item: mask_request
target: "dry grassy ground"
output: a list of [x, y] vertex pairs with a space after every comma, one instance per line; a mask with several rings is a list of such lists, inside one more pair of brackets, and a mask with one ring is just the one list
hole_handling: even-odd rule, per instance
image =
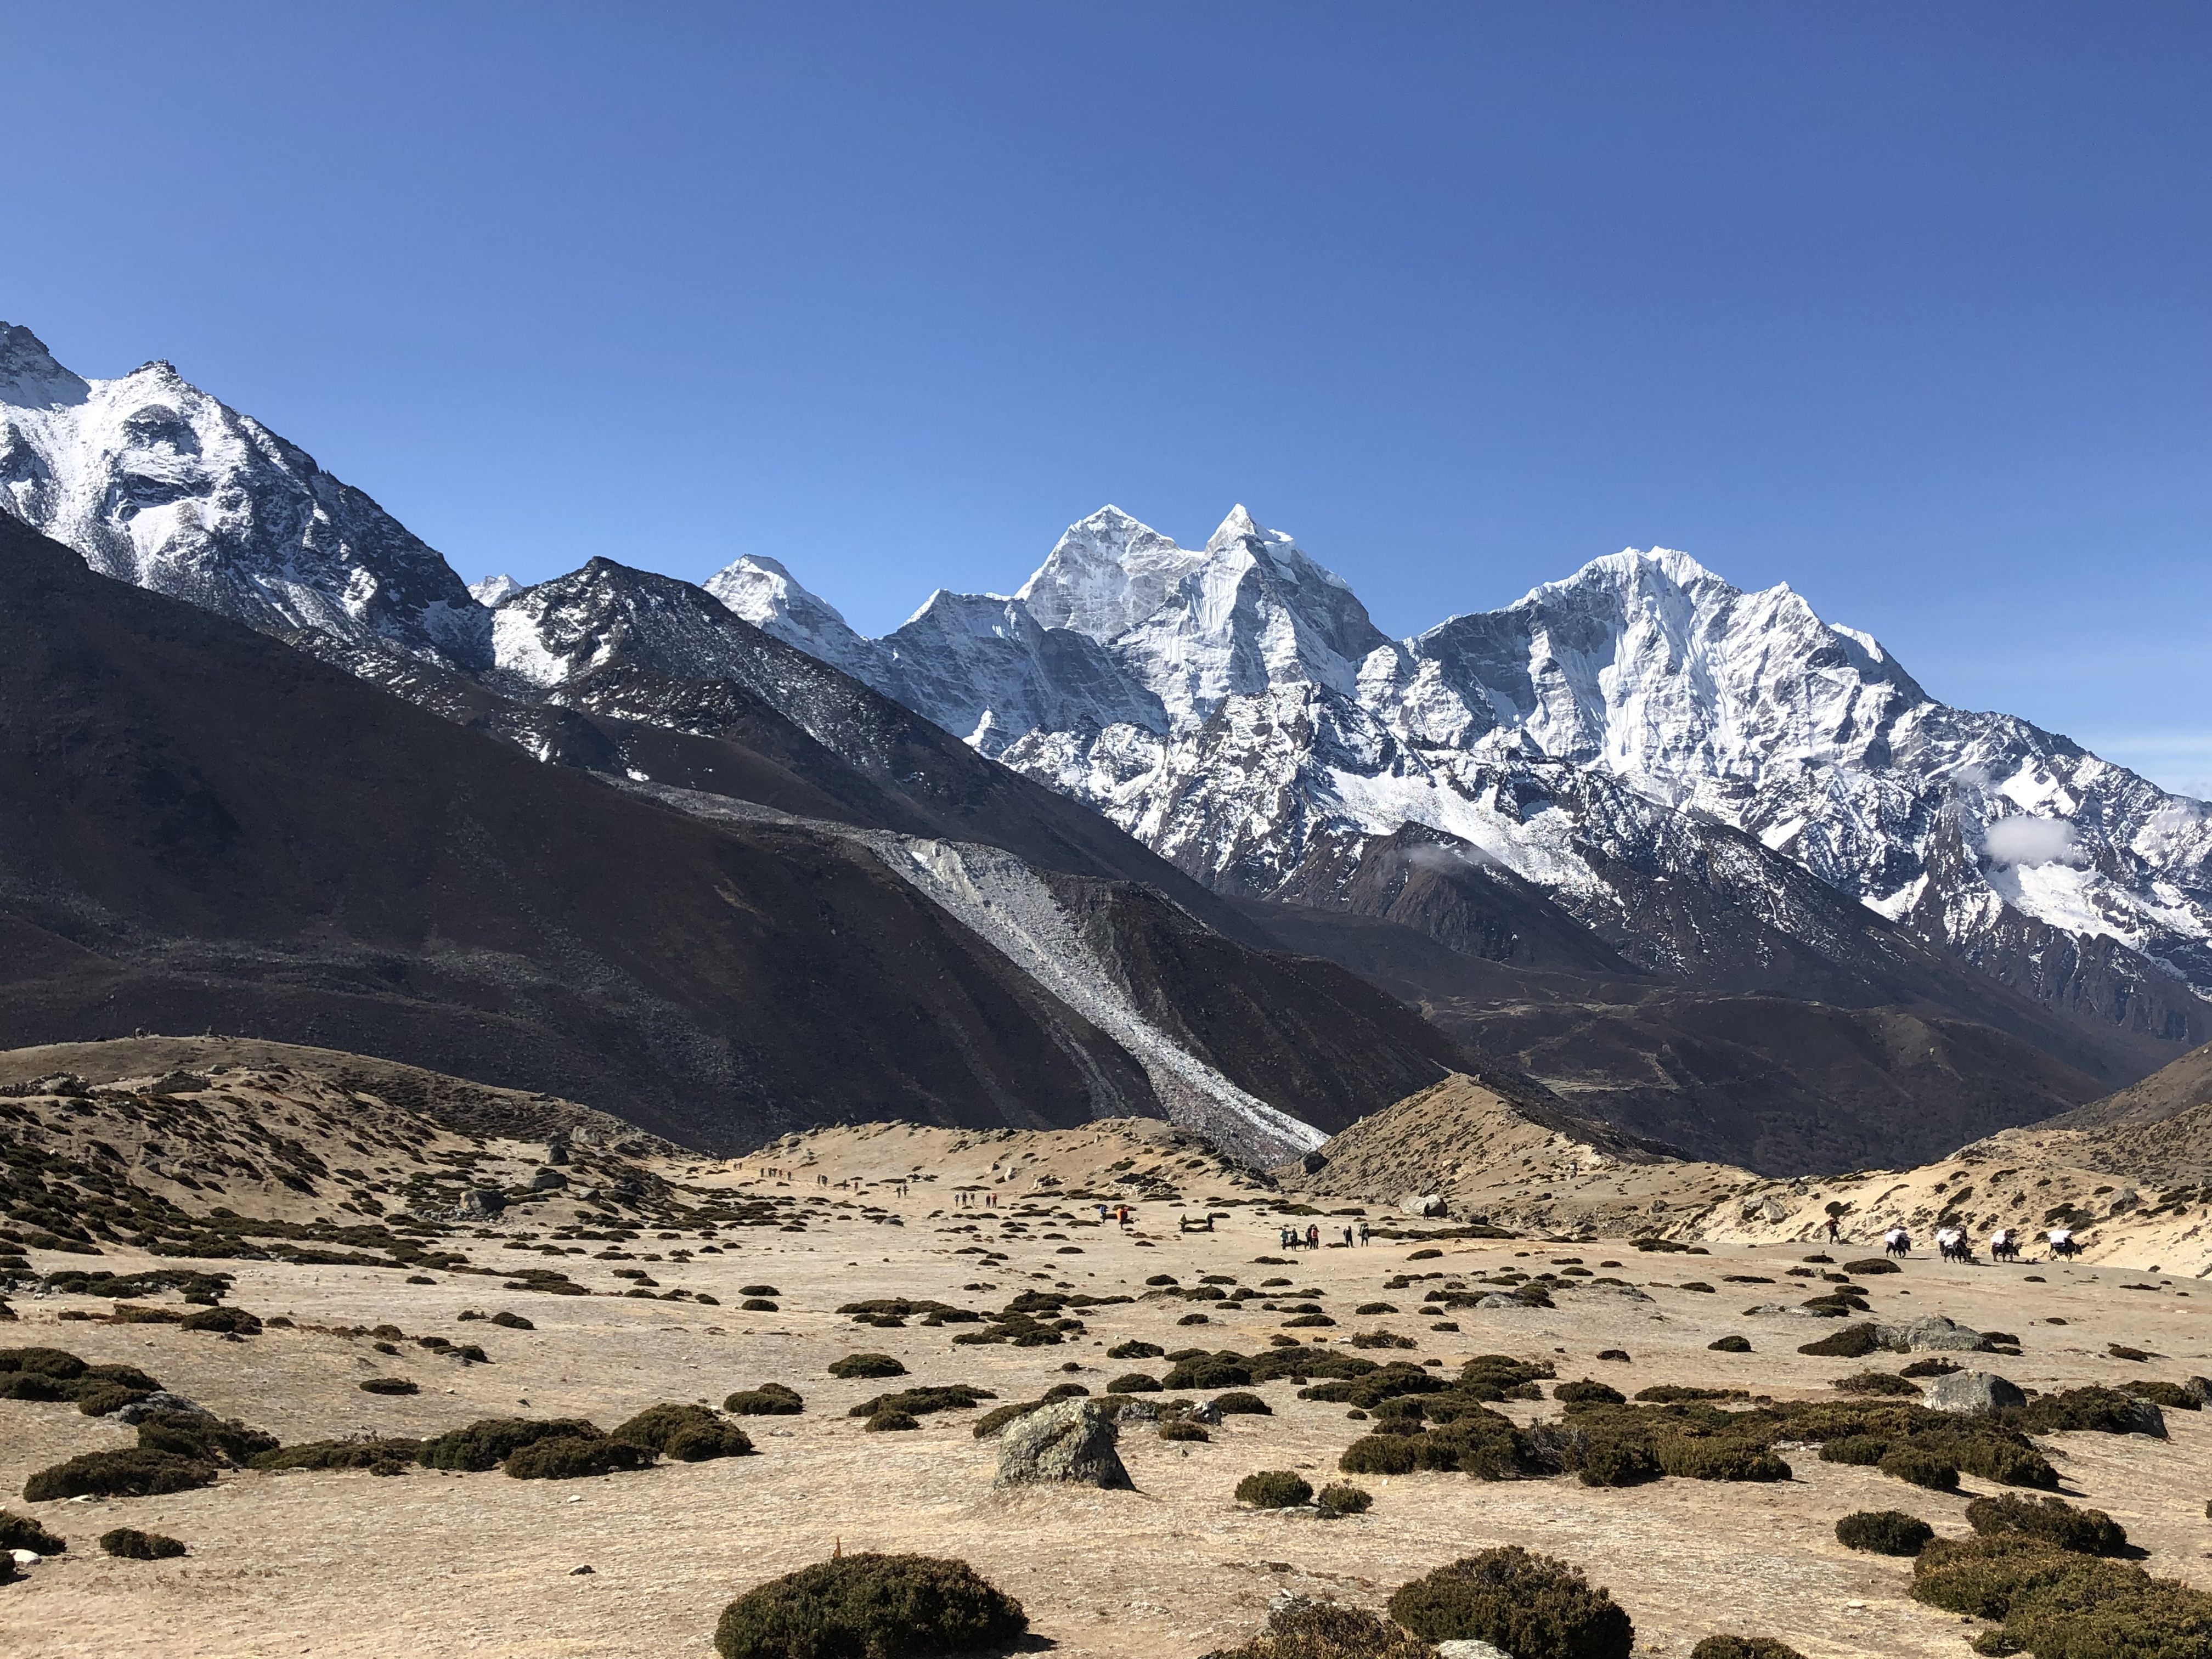
[[[1038, 1639], [1069, 1659], [1187, 1659], [1249, 1634], [1280, 1588], [1376, 1603], [1401, 1582], [1479, 1547], [1518, 1542], [1581, 1565], [1634, 1615], [1640, 1651], [1679, 1655], [1717, 1629], [1763, 1631], [1818, 1659], [1960, 1654], [1966, 1626], [1906, 1598], [1910, 1564], [1845, 1552], [1831, 1528], [1848, 1510], [1898, 1506], [1956, 1535], [1968, 1495], [1942, 1496], [1800, 1452], [1790, 1483], [1754, 1486], [1676, 1480], [1607, 1491], [1558, 1480], [1483, 1483], [1455, 1473], [1367, 1479], [1373, 1510], [1343, 1521], [1238, 1511], [1230, 1495], [1239, 1476], [1271, 1467], [1326, 1474], [1361, 1427], [1285, 1382], [1262, 1387], [1274, 1416], [1231, 1418], [1203, 1445], [1124, 1433], [1135, 1492], [990, 1491], [996, 1443], [971, 1437], [972, 1411], [926, 1417], [918, 1433], [866, 1434], [847, 1407], [894, 1383], [831, 1380], [827, 1364], [856, 1349], [897, 1355], [918, 1383], [974, 1382], [1009, 1401], [1164, 1364], [1107, 1358], [1116, 1341], [1260, 1349], [1287, 1316], [1212, 1303], [1204, 1327], [1176, 1322], [1199, 1304], [1162, 1298], [1085, 1310], [1085, 1333], [1056, 1347], [953, 1346], [964, 1326], [862, 1328], [834, 1310], [857, 1297], [921, 1296], [988, 1311], [1033, 1287], [1141, 1296], [1150, 1274], [1291, 1279], [1339, 1321], [1308, 1336], [1391, 1328], [1449, 1366], [1483, 1352], [1552, 1359], [1561, 1378], [1738, 1386], [1783, 1398], [1830, 1395], [1829, 1382], [1868, 1363], [1802, 1358], [1795, 1349], [1834, 1325], [1741, 1310], [1789, 1294], [1804, 1244], [1712, 1244], [1710, 1255], [1643, 1255], [1620, 1244], [1453, 1241], [1418, 1263], [1407, 1242], [1303, 1252], [1278, 1267], [1277, 1230], [1219, 1164], [1160, 1129], [996, 1137], [899, 1128], [832, 1132], [781, 1145], [740, 1164], [659, 1164], [673, 1182], [787, 1200], [807, 1230], [724, 1227], [708, 1255], [702, 1237], [641, 1237], [605, 1261], [602, 1243], [571, 1239], [559, 1266], [599, 1295], [566, 1297], [503, 1290], [501, 1278], [441, 1270], [410, 1285], [403, 1269], [234, 1262], [233, 1304], [298, 1322], [240, 1342], [167, 1327], [58, 1319], [110, 1304], [62, 1296], [26, 1300], [0, 1337], [144, 1366], [170, 1387], [292, 1442], [358, 1433], [428, 1435], [487, 1415], [586, 1415], [605, 1428], [655, 1401], [707, 1401], [774, 1379], [807, 1396], [803, 1416], [745, 1419], [761, 1455], [578, 1481], [521, 1482], [501, 1474], [226, 1474], [215, 1487], [164, 1498], [27, 1504], [15, 1497], [30, 1472], [82, 1451], [130, 1443], [130, 1431], [64, 1406], [0, 1401], [0, 1500], [64, 1534], [70, 1548], [0, 1591], [0, 1651], [29, 1659], [318, 1655], [707, 1656], [716, 1613], [737, 1592], [844, 1547], [961, 1555], [1026, 1604]], [[1978, 1361], [2037, 1389], [2212, 1371], [2212, 1291], [2105, 1267], [1953, 1267], [1923, 1260], [1867, 1284], [1879, 1319], [1934, 1313], [2022, 1336], [2021, 1358]], [[2075, 1433], [2050, 1439], [2069, 1494], [2118, 1518], [2155, 1572], [2211, 1584], [2212, 1421], [2172, 1410], [2171, 1442]], [[1393, 1273], [1541, 1269], [1571, 1257], [1638, 1285], [1650, 1299], [1563, 1289], [1556, 1308], [1458, 1311], [1458, 1333], [1430, 1332]], [[485, 1346], [494, 1364], [464, 1366], [409, 1345], [389, 1358], [362, 1338], [306, 1328], [383, 1324]], [[1061, 1192], [1145, 1176], [1188, 1200], [1145, 1200], [1127, 1233]], [[106, 1559], [93, 1540], [124, 1523], [177, 1535], [191, 1554], [158, 1565]], [[505, 1249], [515, 1221], [448, 1242], [495, 1272], [555, 1259]], [[623, 1297], [618, 1267], [719, 1298], [719, 1306]], [[31, 1252], [36, 1267], [125, 1268], [150, 1260], [112, 1249], [98, 1259]], [[422, 1384], [411, 1399], [362, 1395], [357, 1379], [398, 1370]], [[536, 1322], [527, 1333], [457, 1318], [505, 1307]], [[776, 1313], [739, 1311], [743, 1285], [776, 1286]], [[1175, 1219], [1212, 1210], [1215, 1232], [1180, 1235]], [[2163, 1356], [2143, 1364], [2106, 1357], [2115, 1340]], [[961, 1185], [997, 1193], [998, 1206], [956, 1205]], [[1751, 1354], [1707, 1352], [1727, 1332], [1750, 1337]], [[1403, 1315], [1355, 1317], [1368, 1299], [1391, 1300]], [[1594, 1360], [1618, 1346], [1632, 1364]]]

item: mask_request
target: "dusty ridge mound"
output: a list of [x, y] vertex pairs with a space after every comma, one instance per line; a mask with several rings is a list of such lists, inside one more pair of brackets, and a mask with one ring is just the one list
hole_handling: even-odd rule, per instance
[[2132, 1085], [2034, 1127], [2068, 1129], [2136, 1128], [2159, 1123], [2202, 1107], [2212, 1106], [2212, 1043], [2195, 1049]]
[[420, 1115], [465, 1135], [536, 1140], [580, 1133], [605, 1145], [625, 1141], [636, 1152], [674, 1152], [674, 1146], [608, 1114], [544, 1093], [497, 1087], [391, 1060], [332, 1049], [231, 1036], [155, 1036], [91, 1042], [52, 1043], [0, 1052], [0, 1088], [65, 1073], [94, 1085], [157, 1079], [167, 1073], [251, 1071], [313, 1081]]
[[1547, 1230], [1571, 1225], [1642, 1231], [1650, 1217], [1675, 1217], [1703, 1211], [1722, 1194], [1758, 1181], [1747, 1170], [1686, 1160], [1670, 1149], [1535, 1104], [1515, 1102], [1472, 1077], [1455, 1076], [1362, 1120], [1324, 1145], [1316, 1156], [1316, 1170], [1281, 1172], [1285, 1190], [1315, 1198], [1351, 1199], [1394, 1206], [1432, 1195], [1444, 1200], [1451, 1217]]
[[[668, 1209], [672, 1189], [641, 1162], [678, 1150], [587, 1109], [490, 1090], [349, 1054], [208, 1039], [146, 1039], [12, 1051], [0, 1057], [0, 1219], [32, 1247], [94, 1255], [120, 1245], [170, 1255], [416, 1266], [426, 1258], [422, 1239], [498, 1215], [566, 1223], [583, 1214], [641, 1216]], [[466, 1120], [533, 1120], [534, 1140], [469, 1132], [390, 1095], [426, 1101]]]

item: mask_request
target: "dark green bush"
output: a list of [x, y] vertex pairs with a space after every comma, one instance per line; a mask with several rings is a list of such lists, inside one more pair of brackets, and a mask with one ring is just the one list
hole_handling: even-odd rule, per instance
[[88, 1385], [80, 1382], [75, 1385], [75, 1401], [80, 1413], [88, 1416], [106, 1416], [146, 1398], [149, 1391], [129, 1389], [112, 1382], [97, 1382]]
[[1355, 1310], [1355, 1313], [1361, 1316], [1376, 1316], [1397, 1314], [1400, 1310], [1397, 1307], [1386, 1302], [1376, 1301], [1360, 1304]]
[[718, 1624], [714, 1642], [721, 1659], [908, 1659], [1005, 1646], [1026, 1632], [1029, 1622], [1019, 1603], [994, 1588], [963, 1562], [919, 1556], [863, 1553], [824, 1562], [763, 1584], [728, 1604]]
[[1214, 1411], [1223, 1415], [1273, 1415], [1273, 1410], [1267, 1401], [1256, 1395], [1244, 1391], [1231, 1391], [1218, 1396], [1212, 1403]]
[[1634, 1642], [1632, 1621], [1603, 1589], [1591, 1589], [1583, 1574], [1565, 1562], [1507, 1546], [1466, 1557], [1401, 1586], [1389, 1600], [1389, 1613], [1401, 1626], [1431, 1643], [1457, 1639], [1486, 1640], [1519, 1659], [1629, 1659]]
[[413, 1381], [403, 1377], [378, 1376], [363, 1379], [356, 1384], [361, 1391], [380, 1395], [400, 1396], [412, 1395], [419, 1393], [419, 1386]]
[[1863, 1322], [1846, 1326], [1826, 1337], [1800, 1346], [1797, 1351], [1802, 1354], [1815, 1357], [1855, 1358], [1870, 1353], [1881, 1346], [1874, 1323]]
[[263, 1328], [263, 1321], [246, 1310], [233, 1307], [217, 1306], [204, 1309], [189, 1316], [181, 1322], [181, 1328], [191, 1331], [234, 1334], [243, 1336], [258, 1335]]
[[1161, 1392], [1162, 1385], [1158, 1380], [1146, 1374], [1132, 1372], [1117, 1376], [1104, 1386], [1107, 1394], [1126, 1394]]
[[1117, 1345], [1107, 1350], [1107, 1357], [1116, 1359], [1134, 1359], [1161, 1358], [1164, 1352], [1159, 1346], [1139, 1340], [1130, 1340]]
[[[740, 1310], [773, 1313], [780, 1311], [779, 1304], [773, 1301], [757, 1297], [747, 1297], [739, 1303]], [[630, 1294], [638, 1294], [634, 1290]]]
[[1893, 1449], [1881, 1460], [1878, 1468], [1882, 1474], [1929, 1490], [1949, 1491], [1956, 1490], [1960, 1474], [1955, 1466], [1933, 1453], [1909, 1445]]
[[1895, 1374], [1870, 1370], [1833, 1380], [1832, 1386], [1841, 1392], [1864, 1396], [1916, 1397], [1922, 1392], [1916, 1384]]
[[2037, 1539], [2079, 1553], [2109, 1557], [2122, 1554], [2128, 1544], [2124, 1529], [2101, 1510], [2078, 1510], [2055, 1497], [2037, 1500], [2008, 1493], [1993, 1498], [1978, 1498], [1968, 1504], [1965, 1517], [1976, 1534], [1986, 1536], [2015, 1534]]
[[950, 1385], [913, 1389], [874, 1397], [850, 1409], [848, 1415], [858, 1418], [872, 1418], [886, 1412], [920, 1415], [951, 1409], [970, 1408], [984, 1401], [997, 1399], [995, 1393], [968, 1385]]
[[896, 1408], [884, 1408], [871, 1415], [863, 1425], [864, 1431], [872, 1432], [918, 1431], [921, 1426], [918, 1419], [908, 1411]]
[[1798, 1650], [1774, 1638], [1717, 1635], [1702, 1639], [1691, 1651], [1690, 1659], [1805, 1659]]
[[1953, 1419], [1936, 1425], [1914, 1427], [1909, 1443], [1968, 1474], [2005, 1485], [2052, 1490], [2059, 1485], [2057, 1471], [2044, 1455], [2012, 1432], [1985, 1422]]
[[1858, 1511], [1840, 1518], [1834, 1528], [1838, 1540], [1850, 1549], [1894, 1557], [1916, 1556], [1934, 1536], [1933, 1528], [1918, 1518], [1898, 1510]]
[[556, 1436], [537, 1439], [514, 1451], [505, 1462], [504, 1469], [510, 1477], [525, 1480], [560, 1480], [593, 1477], [647, 1468], [655, 1461], [652, 1449], [612, 1437]]
[[2083, 1568], [2100, 1564], [2038, 1539], [2016, 1535], [1936, 1540], [1923, 1548], [1915, 1566], [1911, 1595], [1917, 1600], [1948, 1611], [1991, 1620], [2004, 1620], [2015, 1601], [2025, 1593], [2056, 1583]]
[[1234, 1498], [1237, 1503], [1264, 1510], [1281, 1510], [1304, 1505], [1313, 1498], [1313, 1486], [1297, 1474], [1287, 1471], [1261, 1471], [1244, 1477], [1235, 1488]]
[[373, 1472], [398, 1473], [404, 1466], [415, 1462], [422, 1442], [416, 1439], [367, 1437], [296, 1443], [255, 1455], [249, 1467], [264, 1471], [368, 1469]]
[[35, 1473], [26, 1481], [23, 1494], [27, 1502], [46, 1502], [86, 1495], [95, 1497], [138, 1497], [160, 1495], [213, 1485], [218, 1474], [215, 1463], [164, 1452], [137, 1448], [85, 1454]]
[[65, 1553], [67, 1546], [63, 1539], [49, 1532], [36, 1520], [0, 1510], [0, 1551], [27, 1550], [41, 1556], [52, 1556]]
[[1364, 1513], [1372, 1506], [1372, 1496], [1363, 1488], [1348, 1483], [1332, 1483], [1320, 1489], [1316, 1501], [1324, 1516], [1346, 1516]]
[[86, 1361], [64, 1350], [40, 1346], [0, 1348], [0, 1373], [39, 1373], [64, 1382], [81, 1376], [88, 1368]]
[[842, 1379], [890, 1377], [908, 1375], [908, 1368], [894, 1357], [875, 1352], [855, 1352], [833, 1362], [827, 1367], [830, 1375]]
[[763, 1284], [756, 1284], [740, 1287], [739, 1294], [744, 1297], [775, 1297], [784, 1294], [774, 1285]]
[[651, 1407], [612, 1431], [612, 1437], [650, 1449], [677, 1461], [691, 1462], [752, 1455], [754, 1449], [750, 1438], [734, 1425], [726, 1423], [705, 1408], [696, 1405], [662, 1404]]
[[2125, 1391], [2136, 1397], [2148, 1401], [2166, 1409], [2198, 1411], [2203, 1408], [2203, 1400], [2184, 1386], [2164, 1381], [2145, 1379], [2130, 1382], [2125, 1385]]
[[1652, 1442], [1652, 1450], [1662, 1469], [1670, 1476], [1709, 1480], [1749, 1481], [1788, 1480], [1793, 1474], [1786, 1461], [1753, 1441], [1721, 1437], [1702, 1437], [1657, 1436]]
[[527, 1318], [507, 1310], [499, 1310], [489, 1316], [489, 1322], [507, 1328], [520, 1330], [535, 1330], [534, 1323]]
[[762, 1383], [753, 1389], [732, 1393], [723, 1401], [723, 1411], [734, 1415], [788, 1415], [802, 1413], [804, 1407], [803, 1397], [797, 1392], [782, 1384], [771, 1382]]
[[1626, 1396], [1609, 1385], [1587, 1378], [1558, 1384], [1553, 1391], [1553, 1397], [1564, 1404], [1589, 1404], [1620, 1405], [1626, 1403]]
[[1891, 1449], [1891, 1443], [1880, 1437], [1863, 1435], [1846, 1435], [1824, 1443], [1820, 1453], [1821, 1461], [1846, 1465], [1867, 1467], [1878, 1465]]
[[1662, 1404], [1746, 1398], [1747, 1391], [1741, 1389], [1705, 1388], [1662, 1384], [1639, 1390], [1634, 1397], [1637, 1402]]
[[2122, 1434], [2134, 1431], [2141, 1422], [2133, 1396], [2122, 1390], [2096, 1387], [2087, 1387], [2039, 1395], [2022, 1407], [2011, 1407], [2001, 1414], [2007, 1425], [2033, 1435], [2068, 1431], [2088, 1431]]
[[161, 1386], [156, 1378], [137, 1367], [127, 1364], [104, 1364], [88, 1366], [76, 1381], [79, 1389], [96, 1385], [118, 1386], [138, 1394], [147, 1394], [158, 1390]]
[[58, 1402], [72, 1398], [74, 1384], [45, 1372], [26, 1370], [0, 1375], [0, 1399], [33, 1402]]
[[219, 1420], [207, 1414], [161, 1411], [142, 1419], [137, 1425], [138, 1444], [142, 1449], [164, 1452], [195, 1460], [242, 1468], [249, 1465], [252, 1457], [278, 1447], [276, 1437], [249, 1427], [238, 1419]]
[[1753, 1346], [1747, 1339], [1739, 1334], [1730, 1334], [1721, 1337], [1708, 1345], [1708, 1351], [1741, 1353], [1753, 1352]]
[[1351, 1474], [1389, 1475], [1413, 1473], [1419, 1458], [1408, 1437], [1371, 1433], [1354, 1441], [1340, 1457], [1339, 1467], [1341, 1473]]
[[1178, 1418], [1164, 1419], [1159, 1425], [1158, 1437], [1163, 1440], [1188, 1442], [1208, 1442], [1211, 1437], [1206, 1428], [1200, 1424]]
[[1574, 1473], [1583, 1485], [1592, 1486], [1626, 1486], [1659, 1479], [1663, 1474], [1649, 1438], [1637, 1419], [1600, 1412], [1583, 1412], [1559, 1419], [1532, 1423], [1517, 1437], [1521, 1455], [1531, 1468], [1549, 1473]]
[[1048, 1402], [1040, 1399], [1003, 1404], [983, 1414], [971, 1426], [972, 1437], [982, 1439], [998, 1432], [1017, 1418], [1024, 1415]]
[[1843, 1264], [1843, 1272], [1849, 1277], [1873, 1276], [1902, 1273], [1902, 1267], [1889, 1257], [1861, 1259]]
[[1264, 1633], [1237, 1649], [1217, 1650], [1205, 1659], [1432, 1659], [1434, 1650], [1426, 1644], [1409, 1637], [1372, 1613], [1338, 1602], [1294, 1600], [1272, 1613]]
[[1908, 1378], [1918, 1378], [1943, 1376], [1955, 1373], [1965, 1368], [1954, 1361], [1939, 1357], [1923, 1358], [1913, 1361], [1901, 1368], [1900, 1375]]
[[600, 1431], [586, 1419], [499, 1419], [482, 1420], [421, 1443], [416, 1459], [426, 1468], [465, 1472], [483, 1472], [501, 1467], [515, 1452], [541, 1439], [557, 1437], [600, 1437]]
[[149, 1561], [185, 1556], [187, 1548], [182, 1541], [163, 1534], [145, 1532], [131, 1528], [118, 1528], [101, 1534], [98, 1541], [104, 1553], [112, 1557]]

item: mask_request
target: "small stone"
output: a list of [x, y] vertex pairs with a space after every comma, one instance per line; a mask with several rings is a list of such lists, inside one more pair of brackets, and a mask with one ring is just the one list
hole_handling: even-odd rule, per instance
[[589, 1565], [581, 1565], [570, 1570], [568, 1576], [584, 1576], [594, 1574], [595, 1569]]

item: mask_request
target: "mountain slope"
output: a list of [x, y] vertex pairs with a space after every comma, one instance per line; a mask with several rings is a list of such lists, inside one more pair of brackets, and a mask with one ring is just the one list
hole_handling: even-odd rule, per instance
[[[0, 1027], [9, 1045], [207, 1028], [374, 1054], [507, 1085], [554, 1090], [697, 1146], [741, 1146], [782, 1127], [855, 1118], [1034, 1126], [1162, 1110], [1143, 1064], [862, 847], [797, 826], [707, 823], [470, 732], [228, 621], [93, 574], [70, 550], [0, 522], [0, 609], [15, 621], [13, 647], [0, 667]], [[1377, 1105], [1410, 1073], [1425, 1081], [1447, 1069], [1355, 1018], [1350, 1034], [1394, 1060], [1368, 1084]]]

